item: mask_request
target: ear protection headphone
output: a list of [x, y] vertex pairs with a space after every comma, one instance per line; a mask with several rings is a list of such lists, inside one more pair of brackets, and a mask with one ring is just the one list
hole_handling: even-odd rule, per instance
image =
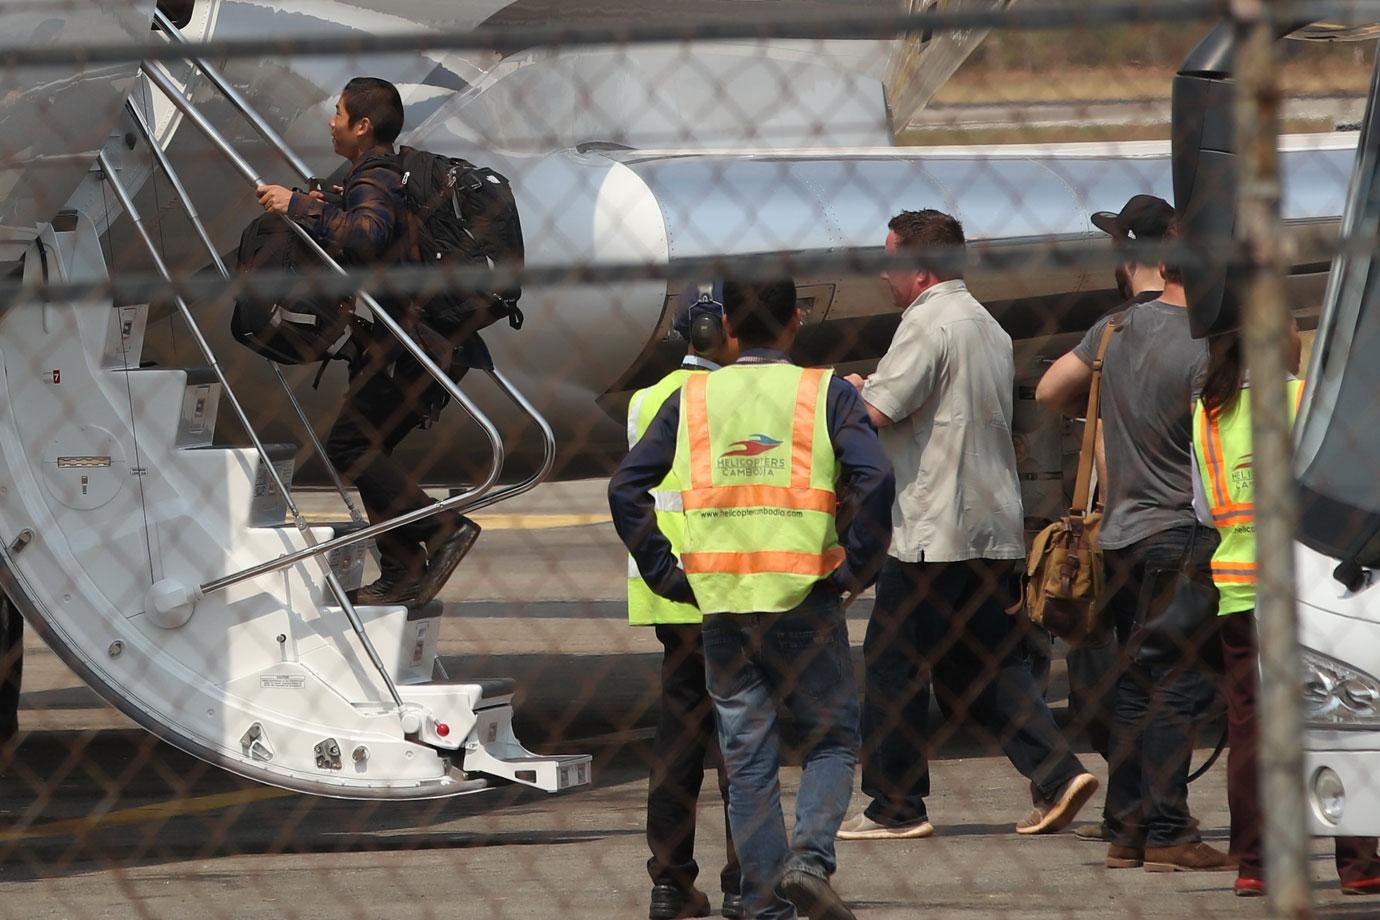
[[696, 352], [701, 354], [714, 351], [720, 348], [724, 341], [722, 313], [721, 305], [708, 299], [708, 295], [702, 295], [702, 299], [691, 308], [689, 341]]

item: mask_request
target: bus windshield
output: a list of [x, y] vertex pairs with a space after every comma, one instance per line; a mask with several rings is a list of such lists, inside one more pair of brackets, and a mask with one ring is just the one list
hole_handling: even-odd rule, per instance
[[[1296, 462], [1301, 494], [1300, 540], [1306, 545], [1335, 558], [1351, 558], [1369, 568], [1380, 564], [1380, 431], [1380, 273], [1376, 266], [1376, 246], [1346, 247], [1334, 262], [1309, 372], [1309, 400], [1298, 434]], [[1377, 126], [1376, 95], [1373, 84], [1342, 228], [1344, 241], [1374, 240], [1380, 230], [1380, 130]]]

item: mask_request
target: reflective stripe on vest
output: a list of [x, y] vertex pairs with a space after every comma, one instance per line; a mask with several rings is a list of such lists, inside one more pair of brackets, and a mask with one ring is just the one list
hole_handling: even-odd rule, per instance
[[[1226, 614], [1254, 609], [1256, 580], [1253, 469], [1249, 392], [1243, 388], [1234, 402], [1222, 410], [1209, 414], [1201, 400], [1195, 405], [1193, 422], [1195, 451], [1199, 474], [1208, 500], [1211, 517], [1222, 537], [1211, 563], [1213, 579], [1219, 590], [1219, 613]], [[1292, 423], [1300, 404], [1304, 387], [1303, 381], [1292, 380], [1288, 382]]]
[[833, 372], [784, 364], [755, 365], [742, 364], [688, 379], [682, 392], [680, 429], [675, 472], [682, 483], [686, 530], [681, 562], [704, 612], [780, 612], [799, 606], [815, 583], [835, 570], [845, 558], [835, 531], [837, 465], [825, 418], [828, 383]]
[[[657, 595], [642, 578], [633, 559], [628, 556], [628, 617], [631, 625], [699, 624], [703, 619], [699, 609], [693, 605], [675, 602]], [[630, 449], [640, 440], [667, 399], [681, 388], [684, 381], [692, 376], [702, 376], [709, 373], [682, 368], [673, 371], [657, 383], [634, 394], [629, 405], [628, 432]], [[672, 552], [679, 555], [684, 532], [683, 503], [679, 483], [672, 471], [651, 494], [654, 500], [658, 528], [671, 544]]]

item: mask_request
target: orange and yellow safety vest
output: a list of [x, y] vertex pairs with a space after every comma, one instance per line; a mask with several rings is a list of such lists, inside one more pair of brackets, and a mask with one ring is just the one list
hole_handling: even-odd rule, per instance
[[[1249, 396], [1244, 388], [1231, 405], [1210, 414], [1201, 399], [1195, 405], [1193, 423], [1195, 456], [1212, 518], [1221, 538], [1211, 562], [1212, 575], [1219, 592], [1219, 615], [1253, 610], [1256, 602], [1256, 563], [1252, 444]], [[1291, 421], [1296, 416], [1304, 385], [1303, 380], [1289, 380], [1288, 386]]]
[[817, 582], [831, 574], [844, 561], [835, 526], [838, 463], [827, 429], [826, 400], [831, 371], [784, 364], [737, 364], [714, 372], [690, 376], [682, 389], [678, 441], [672, 475], [681, 485], [685, 528], [680, 559], [703, 613], [783, 612], [799, 605]]
[[[673, 601], [654, 593], [641, 575], [630, 555], [628, 561], [628, 615], [630, 624], [634, 626], [688, 624], [699, 624], [702, 620], [702, 614], [695, 605]], [[656, 383], [635, 393], [629, 403], [628, 436], [630, 448], [640, 441], [666, 400], [693, 374], [706, 375], [708, 370], [695, 371], [687, 368], [678, 368]], [[657, 527], [670, 543], [673, 554], [681, 554], [684, 529], [680, 485], [672, 472], [652, 491]]]

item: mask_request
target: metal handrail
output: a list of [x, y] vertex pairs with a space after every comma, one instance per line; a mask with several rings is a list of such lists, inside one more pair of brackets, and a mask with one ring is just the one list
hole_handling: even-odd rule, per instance
[[[492, 422], [406, 332], [371, 295], [361, 290], [358, 295], [373, 312], [374, 316], [470, 416], [483, 430], [490, 443], [493, 459], [485, 478], [473, 488], [430, 505], [360, 530], [205, 583], [199, 589], [206, 594], [289, 566], [302, 559], [343, 548], [436, 514], [450, 510], [461, 511], [471, 502], [489, 491], [497, 481], [506, 456], [500, 434]], [[171, 82], [168, 77], [152, 65], [145, 65], [144, 72], [151, 84], [162, 92], [183, 113], [255, 188], [266, 183], [263, 179], [206, 118]], [[348, 274], [296, 221], [286, 220], [288, 224], [320, 259], [341, 275]]]
[[[219, 69], [201, 57], [190, 57], [190, 62], [240, 113], [267, 144], [278, 152], [304, 182], [313, 179], [312, 169], [296, 154], [284, 138], [255, 111], [252, 105]], [[547, 421], [516, 387], [496, 370], [485, 370], [502, 392], [533, 420], [543, 437], [543, 462], [536, 473], [518, 483], [481, 497], [464, 506], [463, 510], [475, 510], [492, 505], [530, 490], [546, 478], [555, 462], [555, 437]], [[161, 11], [155, 11], [155, 22], [169, 40], [185, 46], [189, 41], [179, 28]]]
[[[205, 247], [218, 271], [227, 280], [231, 278], [229, 270], [210, 237], [189, 193], [166, 153], [158, 142], [143, 114], [132, 100], [127, 103], [127, 108], [141, 134], [150, 148], [157, 164], [170, 183], [188, 218]], [[278, 364], [270, 359], [265, 359], [308, 437], [316, 453], [322, 460], [335, 488], [345, 505], [354, 523], [363, 523], [365, 519], [349, 495], [345, 484], [327, 457], [324, 446]]]
[[[314, 177], [311, 169], [302, 158], [295, 153], [284, 138], [270, 125], [259, 116], [250, 103], [224, 76], [219, 70], [202, 57], [189, 57], [189, 61], [246, 119], [265, 141], [285, 159], [289, 165], [304, 181]], [[170, 42], [179, 45], [188, 45], [189, 41], [179, 28], [160, 10], [155, 10], [154, 22]]]
[[464, 510], [470, 511], [482, 509], [529, 491], [544, 480], [553, 468], [556, 454], [556, 443], [554, 433], [547, 421], [521, 391], [507, 379], [508, 378], [495, 368], [485, 371], [503, 393], [534, 421], [540, 431], [543, 443], [543, 460], [537, 471], [527, 478], [513, 485], [494, 490], [468, 504]]
[[[313, 546], [315, 539], [310, 527], [275, 467], [265, 447], [250, 423], [248, 416], [218, 361], [213, 350], [197, 324], [189, 306], [184, 298], [177, 296], [174, 301], [194, 340], [222, 387], [223, 393], [252, 442], [266, 472], [283, 497], [296, 525], [313, 551], [306, 555], [317, 557], [329, 589], [344, 611], [368, 656], [380, 675], [389, 694], [400, 712], [404, 704], [383, 660], [367, 634], [363, 623], [327, 560], [320, 556], [319, 545]], [[102, 150], [98, 155], [98, 162], [119, 203], [140, 235], [157, 271], [166, 278], [171, 278], [168, 269], [130, 194], [121, 181], [106, 152]]]

